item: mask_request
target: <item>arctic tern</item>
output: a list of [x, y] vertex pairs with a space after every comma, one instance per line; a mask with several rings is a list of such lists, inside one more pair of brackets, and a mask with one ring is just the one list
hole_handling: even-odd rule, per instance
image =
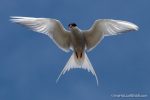
[[130, 31], [134, 31], [138, 30], [138, 26], [130, 22], [120, 20], [106, 19], [99, 19], [94, 22], [90, 29], [86, 30], [81, 30], [78, 28], [76, 23], [70, 23], [68, 26], [69, 30], [66, 30], [63, 26], [60, 21], [55, 19], [49, 18], [40, 18], [28, 17], [12, 16], [10, 20], [17, 23], [28, 27], [34, 31], [37, 32], [42, 33], [49, 36], [54, 42], [58, 47], [66, 52], [69, 52], [71, 49], [73, 52], [69, 60], [61, 72], [56, 81], [58, 81], [61, 76], [71, 69], [78, 68], [84, 69], [91, 73], [95, 76], [97, 84], [98, 86], [98, 79], [95, 71], [89, 59], [86, 54], [86, 50], [88, 52], [90, 51], [98, 45], [105, 36], [117, 35], [123, 33]]

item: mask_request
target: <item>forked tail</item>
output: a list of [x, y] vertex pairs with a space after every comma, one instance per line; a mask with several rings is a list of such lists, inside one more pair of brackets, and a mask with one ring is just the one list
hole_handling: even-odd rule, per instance
[[71, 69], [78, 68], [84, 69], [88, 71], [89, 72], [90, 72], [95, 76], [97, 84], [98, 86], [98, 80], [95, 70], [93, 68], [91, 63], [90, 62], [90, 61], [87, 56], [85, 52], [83, 56], [83, 57], [79, 59], [77, 59], [76, 55], [73, 53], [70, 58], [66, 65], [61, 72], [56, 81], [57, 82], [58, 82], [61, 76], [65, 74], [65, 73]]

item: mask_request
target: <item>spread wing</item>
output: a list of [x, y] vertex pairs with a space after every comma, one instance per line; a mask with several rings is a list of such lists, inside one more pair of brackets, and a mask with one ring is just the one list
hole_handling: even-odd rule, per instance
[[65, 30], [65, 29], [61, 23], [60, 22], [60, 21], [54, 19], [46, 18], [41, 18], [25, 17], [18, 17], [14, 16], [9, 19], [13, 22], [15, 22], [22, 25], [26, 26], [33, 30], [33, 31], [45, 34], [49, 36], [57, 45], [59, 47], [63, 50], [65, 51], [69, 51], [70, 45], [70, 35], [69, 31]]
[[83, 31], [83, 33], [85, 37], [86, 43], [86, 47], [88, 51], [92, 50], [93, 48], [97, 46], [97, 45], [103, 38], [105, 36], [117, 35], [125, 32], [138, 30], [138, 26], [137, 26], [134, 24], [130, 22], [118, 20], [106, 19], [98, 19], [100, 20], [96, 20], [91, 28], [88, 30]]

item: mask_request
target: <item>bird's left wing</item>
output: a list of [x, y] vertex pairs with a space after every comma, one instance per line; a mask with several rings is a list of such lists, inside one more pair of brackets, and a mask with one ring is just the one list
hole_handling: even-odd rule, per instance
[[115, 35], [126, 32], [131, 31], [138, 30], [138, 26], [137, 26], [134, 24], [130, 22], [120, 20], [106, 19], [98, 19], [100, 20], [96, 20], [91, 28], [88, 30], [83, 31], [83, 33], [85, 37], [86, 43], [86, 47], [88, 51], [92, 50], [93, 48], [97, 46], [98, 43], [102, 40], [104, 36], [108, 36]]
[[12, 16], [10, 20], [13, 22], [15, 22], [28, 27], [34, 31], [48, 35], [57, 45], [59, 47], [63, 50], [65, 51], [69, 51], [70, 47], [70, 32], [66, 30], [65, 29], [61, 23], [61, 22], [55, 19], [46, 18], [42, 18], [26, 17], [22, 17]]

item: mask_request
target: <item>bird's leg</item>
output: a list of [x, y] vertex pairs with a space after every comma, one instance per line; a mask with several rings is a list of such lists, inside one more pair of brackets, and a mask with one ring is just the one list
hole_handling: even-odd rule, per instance
[[80, 58], [82, 58], [82, 51], [80, 54]]
[[78, 53], [76, 52], [75, 51], [76, 55], [76, 56], [78, 60]]
[[82, 52], [75, 52], [77, 59], [79, 59], [83, 57], [83, 56]]

